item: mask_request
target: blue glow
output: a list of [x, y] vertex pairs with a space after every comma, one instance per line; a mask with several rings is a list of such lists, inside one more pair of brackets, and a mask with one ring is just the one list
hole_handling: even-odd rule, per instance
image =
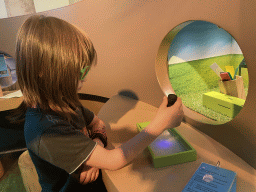
[[159, 139], [161, 140], [156, 141], [155, 144], [156, 147], [161, 150], [166, 149], [167, 149], [173, 146], [173, 142], [172, 142], [169, 140]]
[[150, 147], [155, 156], [164, 156], [177, 153], [186, 151], [187, 150], [186, 147], [183, 146], [182, 143], [179, 143], [179, 139], [174, 135], [174, 133], [168, 131], [164, 131], [154, 142], [150, 144]]

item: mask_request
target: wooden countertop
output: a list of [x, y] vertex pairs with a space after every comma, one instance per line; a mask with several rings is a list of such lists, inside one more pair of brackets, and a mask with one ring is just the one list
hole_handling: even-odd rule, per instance
[[[0, 98], [0, 111], [10, 110], [16, 108], [21, 104], [23, 100], [23, 95], [22, 97], [8, 98]], [[9, 93], [13, 92], [14, 91], [10, 91]], [[6, 95], [5, 93], [4, 95]]]
[[[237, 192], [252, 192], [256, 191], [256, 170], [249, 165], [243, 160], [228, 149], [208, 136], [189, 125], [182, 122], [180, 126], [175, 129], [194, 147], [197, 152], [197, 161], [160, 168], [154, 168], [152, 163], [150, 154], [147, 149], [129, 164], [123, 168], [116, 171], [102, 170], [104, 183], [109, 191], [114, 192], [118, 191], [125, 192], [135, 191], [146, 192], [166, 191], [181, 192], [185, 186], [202, 162], [215, 165], [220, 160], [220, 167], [231, 170], [237, 173]], [[128, 98], [124, 96], [116, 95], [109, 100], [101, 109], [98, 114], [99, 118], [105, 122], [110, 146], [118, 146], [127, 141], [137, 134], [136, 123], [151, 121], [155, 116], [157, 108], [146, 103]]]

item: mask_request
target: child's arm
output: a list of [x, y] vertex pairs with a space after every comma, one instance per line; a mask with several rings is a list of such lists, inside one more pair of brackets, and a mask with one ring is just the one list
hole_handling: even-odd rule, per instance
[[87, 127], [88, 130], [90, 130], [90, 138], [94, 140], [96, 138], [100, 139], [104, 145], [105, 148], [107, 145], [107, 139], [106, 128], [105, 123], [101, 120], [95, 115], [92, 121]]
[[104, 147], [104, 145], [102, 141], [98, 138], [96, 138], [92, 140], [94, 141], [99, 145], [102, 147]]
[[[84, 185], [91, 182], [95, 181], [98, 177], [99, 173], [99, 168], [88, 166], [84, 164], [82, 164], [72, 175], [79, 183]], [[100, 139], [96, 138], [92, 140], [98, 143], [97, 144], [101, 146], [102, 147], [104, 147], [104, 145]]]
[[167, 129], [176, 127], [180, 125], [184, 115], [182, 107], [182, 103], [180, 98], [178, 98], [175, 104], [171, 107], [167, 107], [167, 97], [164, 97], [163, 102], [159, 108], [155, 118], [151, 122], [148, 126], [134, 137], [127, 142], [123, 144], [119, 147], [111, 150], [108, 150], [98, 145], [96, 147], [88, 159], [84, 164], [87, 165], [100, 168], [100, 169], [117, 170], [125, 166], [131, 161], [140, 153], [160, 135], [163, 131]]

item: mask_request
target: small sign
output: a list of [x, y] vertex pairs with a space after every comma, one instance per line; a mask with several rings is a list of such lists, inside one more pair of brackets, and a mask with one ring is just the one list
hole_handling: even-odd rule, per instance
[[235, 192], [236, 190], [236, 173], [232, 171], [222, 168], [221, 168], [217, 165], [218, 166], [209, 165], [211, 164], [202, 163], [198, 169], [196, 171], [190, 180], [185, 187], [182, 192], [207, 192]]

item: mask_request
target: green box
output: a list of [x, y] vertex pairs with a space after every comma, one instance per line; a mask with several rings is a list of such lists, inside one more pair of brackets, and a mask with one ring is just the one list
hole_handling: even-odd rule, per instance
[[243, 99], [232, 96], [217, 92], [213, 91], [212, 92], [204, 93], [203, 96], [203, 106], [204, 106], [215, 111], [227, 116], [234, 118], [240, 111], [242, 109], [245, 102], [245, 100]]
[[[180, 134], [174, 127], [173, 129], [169, 129], [165, 131], [151, 143], [148, 147], [149, 150], [151, 155], [154, 167], [157, 168], [173, 165], [178, 164], [194, 161], [197, 159], [197, 155], [196, 151]], [[137, 128], [139, 132], [143, 130], [150, 122], [145, 122], [141, 123], [137, 123]]]

